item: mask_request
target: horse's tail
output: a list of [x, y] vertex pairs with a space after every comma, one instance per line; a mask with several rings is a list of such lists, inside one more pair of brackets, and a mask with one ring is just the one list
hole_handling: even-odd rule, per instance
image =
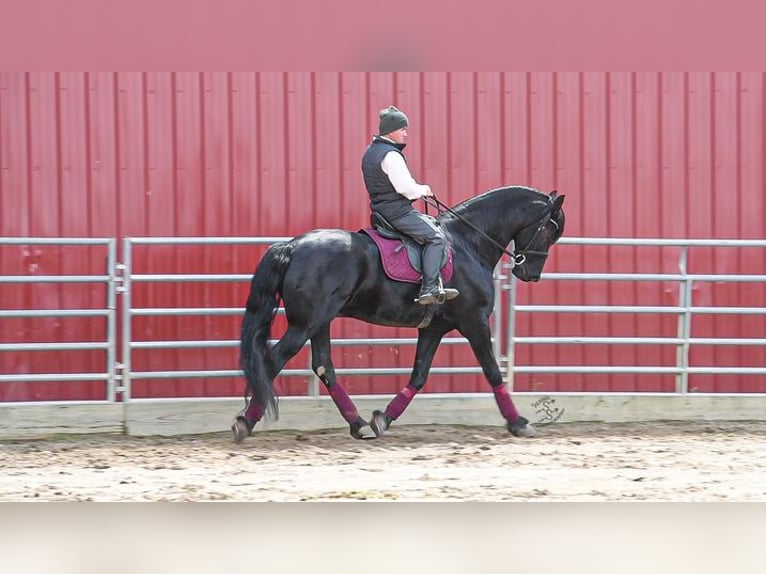
[[257, 404], [265, 409], [274, 419], [278, 418], [278, 398], [273, 386], [269, 356], [268, 340], [273, 322], [284, 275], [289, 264], [294, 247], [293, 243], [278, 243], [269, 248], [257, 266], [252, 279], [241, 329], [240, 364], [247, 382], [247, 388]]

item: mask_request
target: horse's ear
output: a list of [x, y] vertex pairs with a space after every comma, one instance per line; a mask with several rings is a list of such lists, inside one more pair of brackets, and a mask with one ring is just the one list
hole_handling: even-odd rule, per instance
[[[564, 200], [566, 196], [565, 195], [561, 195], [561, 196], [556, 195], [554, 201], [553, 200], [552, 212], [554, 212], [558, 211], [562, 207]], [[557, 192], [553, 192], [551, 195], [552, 198], [554, 198], [554, 194]]]

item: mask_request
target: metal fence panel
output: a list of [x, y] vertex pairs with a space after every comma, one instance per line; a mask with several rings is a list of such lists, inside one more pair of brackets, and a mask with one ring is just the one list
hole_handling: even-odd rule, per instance
[[[0, 237], [0, 248], [17, 245], [19, 265], [23, 266], [28, 253], [34, 253], [33, 258], [44, 262], [26, 264], [27, 275], [0, 274], [0, 287], [4, 309], [0, 309], [0, 356], [3, 367], [0, 371], [0, 401], [50, 400], [57, 398], [70, 401], [77, 394], [80, 400], [99, 400], [114, 401], [117, 393], [117, 259], [115, 238], [54, 238]], [[72, 257], [71, 253], [61, 254], [62, 246], [77, 247], [80, 260], [71, 268], [82, 272], [74, 275], [65, 262], [57, 261], [55, 265], [60, 274], [40, 275], [35, 271], [49, 273], [46, 260]], [[14, 295], [14, 285], [24, 285], [33, 296], [22, 300]], [[74, 391], [75, 384], [84, 382], [104, 382], [103, 388], [88, 386]], [[72, 303], [97, 306], [89, 308], [61, 308]], [[86, 273], [94, 267], [102, 268], [102, 274], [97, 275]], [[100, 295], [90, 291], [93, 286], [103, 287]], [[5, 269], [13, 268], [6, 252]], [[64, 290], [64, 284], [75, 284], [75, 290]], [[44, 341], [38, 337], [56, 337], [60, 340]], [[93, 350], [103, 357], [99, 360], [92, 354]], [[98, 254], [89, 250], [98, 247]], [[26, 303], [36, 307], [23, 308]], [[58, 388], [51, 392], [50, 384]], [[96, 373], [91, 369], [100, 367]]]
[[[561, 245], [648, 248], [677, 248], [677, 272], [582, 272], [557, 271], [542, 273], [542, 282], [582, 285], [583, 292], [588, 292], [588, 285], [598, 282], [648, 283], [671, 284], [665, 291], [677, 293], [668, 305], [642, 305], [638, 292], [632, 304], [610, 304], [609, 297], [589, 296], [590, 304], [517, 303], [519, 284], [515, 279], [503, 286], [510, 291], [511, 304], [507, 320], [508, 338], [505, 352], [509, 384], [517, 390], [568, 392], [584, 390], [594, 392], [635, 391], [656, 391], [683, 394], [691, 392], [726, 392], [730, 389], [717, 389], [710, 381], [723, 376], [737, 377], [738, 388], [734, 392], [766, 393], [766, 368], [762, 351], [766, 343], [766, 307], [705, 305], [698, 302], [702, 294], [696, 292], [701, 284], [720, 288], [732, 285], [754, 284], [761, 288], [766, 279], [763, 269], [757, 265], [752, 268], [761, 273], [714, 273], [708, 260], [700, 266], [691, 262], [690, 252], [697, 250], [763, 251], [766, 240], [749, 240], [594, 238], [564, 238], [560, 241]], [[634, 327], [626, 337], [611, 329], [596, 336], [597, 326], [586, 324], [576, 333], [535, 333], [531, 335], [518, 327], [518, 315], [557, 315], [562, 313], [590, 317], [599, 315], [608, 317], [621, 316], [635, 317], [639, 325], [659, 325], [668, 319], [675, 320], [675, 327], [667, 322], [662, 336], [642, 336]], [[530, 348], [590, 347], [599, 349], [608, 360], [599, 364], [585, 360], [566, 362], [551, 360], [547, 362], [531, 360], [531, 351], [519, 358], [519, 346]], [[575, 389], [548, 378], [546, 386], [534, 383], [543, 375], [607, 375], [599, 387]], [[743, 329], [738, 327], [732, 337], [718, 325], [703, 322], [706, 316], [725, 316], [756, 318], [757, 322]], [[616, 376], [639, 375], [642, 380], [649, 380], [648, 387], [617, 389], [612, 386]], [[614, 348], [630, 349], [642, 362], [619, 362], [609, 352]], [[730, 364], [719, 364], [716, 350], [730, 348], [737, 352]], [[660, 349], [662, 354], [646, 358], [643, 349]], [[658, 388], [657, 381], [669, 381], [673, 377], [673, 387], [663, 382]], [[695, 265], [700, 272], [691, 271]], [[674, 348], [674, 355], [666, 353]], [[752, 361], [760, 365], [746, 365]], [[743, 383], [742, 375], [749, 375]]]
[[[187, 245], [256, 245], [267, 246], [290, 238], [284, 237], [236, 238], [165, 237], [125, 238], [124, 245], [123, 283], [122, 348], [121, 376], [124, 401], [131, 400], [135, 381], [144, 382], [146, 386], [140, 391], [140, 398], [170, 398], [178, 396], [166, 381], [210, 379], [224, 379], [235, 381], [236, 390], [228, 396], [240, 396], [243, 383], [240, 370], [228, 368], [179, 368], [149, 369], [151, 361], [144, 359], [141, 366], [136, 365], [134, 358], [137, 352], [153, 350], [212, 349], [237, 349], [240, 341], [229, 339], [147, 339], [148, 332], [136, 337], [133, 323], [140, 317], [234, 316], [238, 322], [243, 312], [241, 307], [178, 307], [148, 308], [137, 305], [133, 297], [138, 285], [158, 283], [186, 284], [203, 283], [227, 284], [232, 283], [249, 283], [251, 275], [228, 273], [136, 273], [133, 254], [137, 245], [157, 247]], [[417, 342], [410, 329], [406, 329], [407, 336], [379, 337], [336, 337], [332, 339], [333, 345], [340, 348], [353, 347], [364, 349], [387, 347], [392, 348], [414, 348]], [[386, 366], [377, 364], [372, 357], [360, 366], [345, 366], [339, 361], [336, 371], [339, 376], [383, 378], [393, 376], [408, 377], [412, 365]], [[310, 354], [303, 361], [303, 368], [295, 368], [296, 359], [292, 360], [279, 376], [289, 379], [298, 379], [297, 395], [320, 396], [320, 386], [310, 367]], [[477, 365], [465, 366], [434, 366], [431, 371], [433, 375], [481, 375], [483, 370]], [[467, 340], [457, 335], [443, 339], [444, 347], [467, 346]], [[501, 290], [497, 289], [498, 298], [495, 325], [500, 325], [499, 314], [502, 308], [499, 299]], [[228, 364], [237, 365], [236, 354], [231, 352]], [[499, 350], [499, 337], [496, 333], [493, 339]], [[284, 315], [284, 309], [278, 308], [277, 317]], [[310, 342], [304, 346], [310, 351]], [[202, 330], [197, 322], [196, 331]]]
[[[766, 240], [711, 240], [592, 238], [564, 238], [556, 249], [597, 245], [608, 249], [673, 249], [676, 267], [637, 273], [576, 271], [565, 268], [544, 273], [541, 285], [527, 286], [515, 282], [507, 265], [499, 267], [493, 337], [497, 356], [515, 392], [657, 392], [675, 394], [702, 392], [766, 392], [766, 368], [763, 359], [766, 308], [756, 296], [751, 300], [756, 305], [728, 305], [732, 297], [716, 297], [705, 285], [723, 290], [732, 285], [755, 285], [760, 289], [766, 278], [757, 263], [741, 273], [715, 272], [716, 266], [693, 255], [699, 249], [763, 250]], [[240, 246], [265, 247], [287, 237], [218, 238], [125, 238], [122, 263], [117, 262], [115, 239], [0, 238], [0, 245], [96, 248], [106, 250], [102, 258], [92, 257], [79, 274], [50, 274], [42, 266], [25, 275], [16, 272], [0, 276], [0, 285], [8, 294], [15, 283], [50, 289], [67, 283], [84, 290], [90, 283], [104, 285], [102, 307], [25, 307], [10, 296], [13, 308], [0, 308], [0, 320], [12, 326], [0, 343], [4, 368], [0, 370], [1, 401], [35, 400], [34, 394], [16, 398], [6, 390], [12, 386], [54, 383], [65, 389], [59, 395], [42, 399], [72, 401], [66, 390], [77, 383], [105, 383], [100, 394], [90, 394], [83, 399], [112, 401], [156, 398], [240, 396], [243, 384], [236, 362], [237, 339], [232, 338], [242, 313], [241, 306], [218, 306], [206, 289], [186, 292], [187, 286], [211, 283], [221, 290], [232, 284], [246, 288], [251, 276], [243, 273], [186, 273], [180, 257], [168, 270], [164, 257], [145, 259], [150, 268], [137, 271], [133, 255], [137, 245], [160, 250], [187, 245]], [[663, 300], [642, 300], [643, 292], [635, 291], [634, 301], [592, 295], [561, 304], [556, 293], [530, 300], [529, 293], [543, 285], [581, 285], [579, 292], [590, 293], [589, 284], [614, 282], [662, 284]], [[45, 340], [20, 327], [23, 321], [84, 319], [104, 320], [100, 338], [85, 340]], [[72, 359], [90, 351], [103, 354], [99, 369], [56, 372], [27, 369], [8, 358], [60, 353], [57, 363], [80, 364]], [[410, 329], [402, 336], [333, 336], [334, 346], [340, 349], [413, 349], [417, 340]], [[603, 316], [614, 322], [604, 333], [586, 319], [583, 328], [565, 333], [559, 328], [545, 333], [534, 320], [520, 327], [518, 317], [547, 316]], [[349, 364], [338, 361], [340, 376], [380, 378], [408, 376], [410, 364], [381, 365], [371, 353], [367, 360]], [[294, 395], [318, 396], [322, 389], [310, 370], [310, 345], [306, 344], [306, 353], [284, 371], [283, 377], [293, 383]], [[147, 307], [134, 298], [138, 290], [168, 283], [180, 294], [177, 307]], [[435, 365], [433, 375], [481, 376], [476, 363]], [[166, 359], [182, 352], [198, 354], [221, 352], [224, 362], [200, 361], [189, 363]], [[732, 317], [755, 321], [733, 334], [708, 320], [712, 317]], [[601, 381], [588, 388], [575, 388], [566, 381], [588, 375]], [[622, 388], [612, 382], [628, 376], [649, 381], [645, 386]], [[555, 354], [566, 349], [597, 348], [597, 361], [587, 361], [589, 354]], [[615, 360], [609, 349], [630, 349], [637, 362]], [[455, 336], [444, 339], [444, 349], [467, 347], [465, 339]], [[723, 376], [737, 379], [737, 388], [713, 386]], [[211, 328], [208, 322], [217, 318], [231, 322], [226, 330]], [[230, 392], [205, 381], [231, 380]], [[163, 332], [157, 326], [163, 321], [183, 322]], [[654, 333], [635, 331], [635, 324], [656, 329]], [[134, 327], [137, 321], [146, 322], [138, 333]], [[105, 268], [102, 274], [95, 274], [93, 266]], [[727, 349], [735, 351], [731, 356], [718, 352]], [[144, 385], [139, 394], [133, 391], [137, 384]], [[118, 301], [122, 317], [118, 325]]]

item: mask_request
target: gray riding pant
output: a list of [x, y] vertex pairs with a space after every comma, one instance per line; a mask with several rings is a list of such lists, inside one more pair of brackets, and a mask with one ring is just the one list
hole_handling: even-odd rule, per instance
[[430, 286], [438, 281], [438, 275], [446, 245], [446, 239], [441, 228], [433, 223], [430, 218], [415, 210], [388, 222], [400, 232], [410, 237], [416, 242], [423, 247], [421, 262], [424, 286]]

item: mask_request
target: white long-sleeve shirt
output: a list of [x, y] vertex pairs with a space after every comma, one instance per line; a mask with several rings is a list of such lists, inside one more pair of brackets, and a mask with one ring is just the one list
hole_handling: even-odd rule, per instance
[[410, 200], [414, 200], [426, 196], [430, 190], [430, 186], [417, 183], [412, 176], [408, 168], [404, 159], [400, 153], [393, 151], [389, 151], [384, 157], [381, 163], [381, 168], [388, 176], [393, 186], [398, 193]]

